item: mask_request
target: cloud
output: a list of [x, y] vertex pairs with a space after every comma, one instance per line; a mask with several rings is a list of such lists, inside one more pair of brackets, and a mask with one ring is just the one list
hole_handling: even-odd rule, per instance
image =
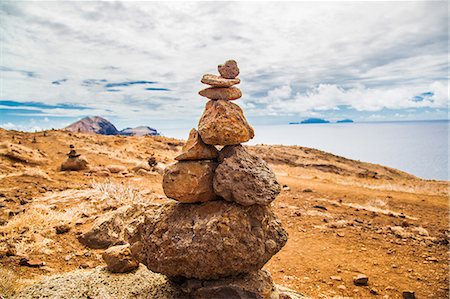
[[[206, 101], [197, 94], [204, 86], [199, 81], [203, 73], [217, 73], [216, 65], [230, 58], [238, 60], [241, 71], [243, 98], [239, 102], [249, 116], [277, 115], [282, 116], [295, 114], [312, 115], [330, 113], [345, 104], [359, 111], [376, 111], [422, 107], [446, 110], [448, 101], [448, 25], [448, 2], [354, 2], [345, 4], [328, 2], [260, 2], [192, 2], [180, 3], [144, 2], [16, 2], [2, 3], [0, 10], [2, 37], [1, 100], [22, 103], [21, 109], [34, 109], [35, 116], [74, 117], [97, 114], [130, 120], [198, 118]], [[0, 112], [7, 110], [11, 113], [11, 106], [2, 105]], [[29, 103], [42, 103], [40, 107]]]
[[[380, 111], [384, 109], [396, 109], [423, 108], [425, 107], [438, 109], [439, 108], [445, 109], [448, 104], [446, 89], [446, 85], [441, 82], [435, 82], [429, 85], [408, 87], [401, 86], [385, 88], [368, 88], [363, 86], [359, 86], [348, 88], [332, 84], [320, 84], [303, 92], [292, 93], [292, 88], [288, 85], [270, 90], [265, 97], [249, 101], [253, 106], [246, 105], [252, 112], [256, 113], [260, 110], [268, 111], [271, 114], [303, 113], [309, 111], [316, 111], [339, 110], [342, 106], [351, 108], [361, 111]], [[264, 108], [255, 108], [257, 105]]]
[[10, 122], [6, 123], [4, 123], [0, 124], [0, 128], [3, 128], [8, 130], [12, 130], [17, 128], [18, 127], [14, 124]]

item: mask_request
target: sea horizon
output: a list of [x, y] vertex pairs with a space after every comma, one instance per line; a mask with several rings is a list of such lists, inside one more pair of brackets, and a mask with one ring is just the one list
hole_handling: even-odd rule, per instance
[[[348, 123], [290, 124], [255, 125], [255, 138], [249, 141], [246, 145], [256, 145], [260, 144], [309, 147], [324, 151], [350, 159], [382, 165], [404, 171], [424, 179], [449, 181], [448, 166], [448, 142], [449, 120], [442, 120], [396, 121], [369, 121]], [[162, 136], [180, 139], [186, 139], [191, 128], [181, 128], [161, 129]]]

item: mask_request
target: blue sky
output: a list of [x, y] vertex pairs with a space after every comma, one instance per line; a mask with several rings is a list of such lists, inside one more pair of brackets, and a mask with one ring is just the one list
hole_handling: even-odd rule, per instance
[[320, 117], [332, 120], [347, 118], [364, 121], [448, 119], [448, 1], [420, 2], [196, 2], [49, 2], [1, 1], [0, 6], [1, 49], [0, 64], [0, 127], [9, 129], [34, 130], [63, 127], [84, 116], [100, 115], [113, 121], [118, 128], [147, 125], [160, 129], [175, 127], [194, 127], [207, 101], [196, 93], [204, 87], [199, 81], [204, 73], [217, 73], [216, 66], [230, 58], [238, 60], [243, 97], [237, 101], [253, 124], [287, 123], [310, 117]]

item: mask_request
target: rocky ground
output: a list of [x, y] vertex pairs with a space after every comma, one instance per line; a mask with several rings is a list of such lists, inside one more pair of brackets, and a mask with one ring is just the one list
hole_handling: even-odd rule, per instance
[[[275, 283], [287, 286], [313, 298], [351, 297], [356, 298], [402, 298], [402, 291], [415, 292], [416, 298], [445, 298], [449, 297], [448, 280], [448, 182], [424, 180], [394, 169], [347, 159], [309, 148], [260, 145], [249, 147], [250, 151], [265, 159], [274, 170], [280, 183], [284, 186], [282, 192], [272, 205], [289, 234], [287, 245], [264, 267], [272, 273]], [[161, 187], [161, 172], [181, 151], [182, 141], [161, 137], [137, 137], [107, 136], [56, 131], [26, 133], [0, 130], [0, 293], [7, 297], [19, 289], [45, 277], [82, 268], [89, 269], [103, 264], [101, 256], [103, 249], [90, 249], [79, 241], [79, 237], [91, 228], [97, 218], [116, 211], [126, 205], [159, 203], [167, 201]], [[90, 169], [78, 172], [60, 172], [59, 167], [66, 158], [70, 143], [89, 163]], [[356, 286], [352, 278], [361, 273], [368, 277], [368, 286]], [[149, 167], [146, 161], [153, 157], [158, 163], [156, 167]]]

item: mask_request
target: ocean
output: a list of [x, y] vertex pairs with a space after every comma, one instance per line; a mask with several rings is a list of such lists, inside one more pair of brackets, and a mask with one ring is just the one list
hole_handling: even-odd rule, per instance
[[[389, 166], [412, 174], [425, 179], [449, 180], [449, 121], [407, 121], [403, 122], [384, 122], [312, 124], [254, 126], [256, 137], [247, 144], [269, 144], [296, 145], [314, 148], [352, 159]], [[190, 129], [169, 129], [163, 130], [164, 136], [186, 139]]]

